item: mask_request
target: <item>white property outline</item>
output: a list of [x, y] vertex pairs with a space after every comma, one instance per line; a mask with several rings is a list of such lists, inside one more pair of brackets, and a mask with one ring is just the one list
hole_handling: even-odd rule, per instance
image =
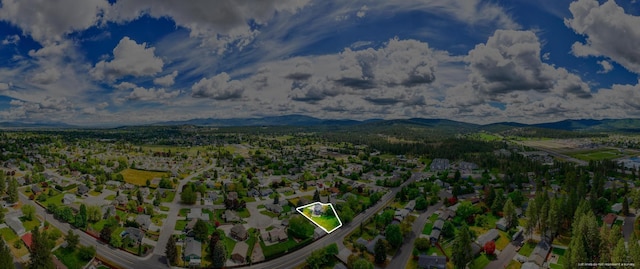
[[[302, 206], [296, 208], [297, 213], [298, 212], [309, 220], [317, 226], [329, 234], [330, 233], [336, 230], [342, 226], [343, 225], [339, 217], [332, 204], [328, 203], [315, 202], [313, 203]], [[313, 220], [309, 217], [304, 214], [301, 210], [302, 209], [312, 206], [317, 205], [315, 204], [319, 204], [323, 206], [329, 206], [332, 210], [333, 211], [336, 218], [338, 219], [339, 225], [333, 229], [329, 231], [324, 228], [324, 227]]]

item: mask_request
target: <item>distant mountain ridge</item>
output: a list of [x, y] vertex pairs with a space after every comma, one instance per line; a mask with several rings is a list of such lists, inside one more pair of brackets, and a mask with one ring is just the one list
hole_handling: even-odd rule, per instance
[[[374, 125], [384, 126], [391, 125], [413, 125], [437, 128], [442, 127], [464, 132], [477, 130], [498, 131], [514, 128], [522, 128], [529, 127], [568, 131], [603, 132], [640, 132], [640, 119], [607, 119], [597, 120], [589, 119], [565, 120], [554, 122], [534, 124], [526, 124], [514, 122], [504, 122], [481, 125], [446, 119], [438, 119], [416, 118], [383, 120], [383, 119], [356, 120], [348, 119], [321, 119], [304, 115], [291, 114], [291, 115], [258, 117], [254, 118], [240, 118], [218, 119], [211, 118], [176, 121], [157, 122], [145, 126], [167, 126], [186, 125], [220, 127], [279, 126], [296, 126], [300, 127], [315, 126], [341, 126]], [[28, 129], [33, 128], [83, 128], [85, 127], [58, 122], [45, 123], [41, 122], [14, 122], [0, 122], [0, 128]]]

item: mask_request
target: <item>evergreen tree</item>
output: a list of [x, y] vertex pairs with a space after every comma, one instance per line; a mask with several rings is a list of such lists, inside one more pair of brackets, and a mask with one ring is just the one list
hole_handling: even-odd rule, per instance
[[399, 247], [402, 243], [403, 239], [400, 227], [398, 224], [387, 225], [385, 232], [385, 235], [387, 240], [391, 246], [391, 247], [395, 248]]
[[195, 239], [202, 242], [206, 239], [207, 239], [208, 233], [208, 226], [206, 222], [200, 219], [198, 219], [195, 224], [193, 230]]
[[71, 228], [70, 230], [69, 228], [67, 235], [65, 236], [65, 240], [67, 243], [67, 248], [69, 249], [73, 249], [78, 245], [79, 241], [79, 235], [76, 235]]
[[517, 224], [518, 219], [516, 209], [511, 199], [512, 198], [508, 198], [504, 205], [503, 210], [503, 215], [506, 221], [507, 227], [507, 229], [511, 229], [511, 228], [516, 226]]
[[275, 193], [274, 198], [273, 204], [279, 204], [279, 196], [281, 196], [277, 193]]
[[626, 249], [624, 239], [620, 238], [617, 242], [616, 246], [613, 251], [611, 258], [611, 262], [614, 263], [623, 263], [630, 262], [630, 256]]
[[38, 227], [34, 227], [32, 231], [32, 243], [30, 251], [30, 260], [29, 269], [54, 269], [55, 267], [51, 258], [51, 245], [48, 240], [46, 233], [40, 233]]
[[452, 258], [455, 269], [464, 269], [468, 263], [472, 260], [472, 251], [471, 244], [472, 242], [471, 233], [467, 225], [463, 224], [458, 231], [455, 238], [453, 242], [452, 253]]
[[7, 192], [8, 197], [7, 200], [10, 203], [16, 203], [18, 200], [18, 184], [16, 179], [15, 178], [11, 178], [8, 185]]
[[576, 236], [571, 239], [568, 249], [565, 253], [566, 257], [564, 267], [567, 268], [578, 268], [578, 264], [587, 261], [587, 256], [586, 252], [584, 248], [584, 244], [582, 236]]
[[316, 189], [313, 196], [313, 200], [317, 202], [320, 202], [320, 196], [318, 190]]
[[636, 233], [632, 233], [631, 238], [630, 236], [628, 247], [629, 258], [631, 262], [635, 263], [635, 267], [633, 268], [640, 268], [640, 243], [638, 243], [638, 237], [634, 234]]
[[[15, 268], [13, 262], [13, 257], [11, 253], [10, 254], [10, 250], [4, 241], [5, 240], [0, 240], [0, 268]], [[2, 174], [1, 170], [0, 174]]]
[[377, 239], [379, 240], [375, 243], [374, 250], [374, 257], [375, 263], [381, 264], [385, 262], [387, 258], [387, 248], [385, 244], [382, 239]]
[[622, 209], [622, 213], [624, 216], [628, 216], [629, 214], [629, 203], [627, 197], [625, 197], [623, 198]]
[[87, 221], [87, 209], [85, 205], [86, 204], [81, 204], [79, 211], [75, 218], [75, 226], [82, 228], [86, 227]]
[[218, 241], [215, 245], [214, 247], [212, 259], [212, 267], [215, 268], [221, 268], [225, 265], [226, 259], [226, 249], [224, 244], [222, 241]]
[[165, 249], [165, 254], [169, 265], [175, 265], [177, 260], [178, 256], [177, 248], [175, 238], [171, 235]]
[[0, 171], [0, 195], [4, 194], [6, 190], [6, 177], [4, 171]]

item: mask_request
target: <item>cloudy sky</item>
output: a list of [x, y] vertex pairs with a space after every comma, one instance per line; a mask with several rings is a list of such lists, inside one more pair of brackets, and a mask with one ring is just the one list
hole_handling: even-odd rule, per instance
[[396, 1], [290, 0], [48, 0], [0, 0], [0, 121], [61, 122], [80, 125], [135, 124], [198, 118], [228, 118], [299, 114], [328, 119], [410, 118], [443, 118], [476, 123], [507, 121], [534, 123], [569, 119], [640, 118], [640, 2], [625, 0], [610, 1], [522, 0], [498, 1], [474, 0], [400, 0]]

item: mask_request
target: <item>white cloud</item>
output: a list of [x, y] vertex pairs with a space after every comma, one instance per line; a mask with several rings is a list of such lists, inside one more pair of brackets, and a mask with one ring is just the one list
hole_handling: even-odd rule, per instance
[[243, 83], [237, 80], [231, 80], [230, 76], [225, 71], [209, 79], [203, 78], [192, 86], [191, 96], [197, 98], [209, 98], [217, 100], [229, 100], [241, 98], [244, 91], [244, 87]]
[[13, 45], [17, 44], [20, 40], [20, 36], [18, 35], [10, 35], [6, 37], [2, 41], [2, 45]]
[[367, 11], [369, 10], [367, 6], [368, 5], [363, 5], [358, 11], [356, 14], [356, 15], [358, 18], [362, 18], [366, 16]]
[[210, 1], [206, 0], [195, 0], [184, 2], [179, 2], [168, 0], [119, 0], [108, 11], [106, 16], [110, 21], [123, 22], [134, 20], [145, 14], [155, 18], [169, 17], [179, 26], [189, 29], [191, 36], [201, 38], [209, 45], [213, 46], [218, 52], [223, 52], [230, 43], [239, 42], [235, 45], [241, 48], [253, 40], [258, 32], [252, 29], [248, 22], [251, 21], [260, 25], [266, 24], [275, 14], [280, 12], [295, 13], [308, 4], [310, 0], [243, 0], [239, 1], [233, 0]]
[[541, 45], [535, 34], [530, 31], [497, 30], [488, 40], [485, 44], [479, 44], [471, 51], [465, 59], [469, 64], [471, 70], [470, 81], [472, 86], [482, 97], [498, 101], [509, 93], [520, 91], [531, 91], [540, 94], [552, 93], [559, 96], [573, 95], [582, 98], [590, 98], [590, 88], [577, 76], [570, 73], [564, 68], [558, 68], [542, 62], [540, 54]]
[[175, 78], [177, 77], [178, 73], [178, 71], [176, 70], [171, 73], [165, 76], [157, 78], [153, 80], [154, 84], [166, 87], [168, 87], [172, 86], [175, 82]]
[[169, 92], [164, 89], [156, 89], [152, 88], [148, 89], [141, 87], [136, 87], [126, 98], [127, 100], [136, 101], [156, 102], [160, 102], [172, 99], [176, 97], [180, 94], [180, 91], [175, 91]]
[[607, 61], [606, 60], [603, 60], [596, 62], [601, 65], [602, 69], [603, 70], [598, 71], [598, 73], [607, 73], [613, 70], [613, 65]]
[[10, 89], [10, 85], [11, 84], [2, 82], [1, 84], [0, 82], [0, 92], [3, 91], [9, 90]]
[[128, 76], [140, 77], [141, 76], [151, 76], [161, 72], [164, 65], [163, 60], [155, 56], [155, 48], [151, 47], [147, 47], [146, 43], [139, 44], [128, 37], [123, 37], [113, 51], [114, 58], [110, 61], [99, 61], [90, 72], [93, 77], [99, 80], [114, 81], [120, 78]]
[[16, 26], [20, 27], [25, 35], [29, 35], [35, 40], [41, 44], [46, 45], [52, 42], [58, 42], [63, 40], [65, 35], [77, 31], [81, 31], [97, 24], [104, 9], [110, 6], [106, 0], [67, 0], [51, 1], [29, 0], [6, 0], [2, 2], [0, 10], [0, 20], [5, 20]]
[[34, 83], [39, 84], [50, 84], [55, 82], [59, 80], [61, 76], [61, 74], [57, 69], [53, 68], [48, 68], [43, 71], [37, 73], [32, 77], [31, 81]]
[[623, 66], [628, 70], [635, 73], [640, 74], [640, 41], [640, 17], [625, 13], [624, 9], [616, 4], [614, 0], [609, 0], [602, 4], [595, 0], [580, 0], [571, 3], [570, 8], [573, 18], [565, 19], [565, 24], [579, 34], [587, 37], [585, 43], [575, 42], [572, 47], [572, 53], [576, 56], [580, 57], [593, 56], [602, 56], [607, 57]]

